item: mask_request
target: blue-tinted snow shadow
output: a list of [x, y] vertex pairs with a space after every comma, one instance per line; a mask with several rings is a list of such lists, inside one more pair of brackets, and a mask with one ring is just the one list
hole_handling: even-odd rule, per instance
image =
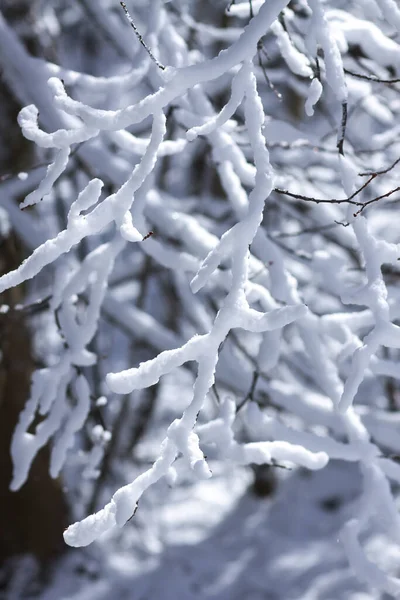
[[[314, 473], [294, 472], [282, 482], [273, 499], [257, 499], [249, 492], [240, 499], [229, 514], [215, 527], [207, 538], [195, 545], [169, 545], [159, 558], [158, 565], [149, 572], [129, 581], [129, 585], [121, 584], [118, 597], [139, 600], [349, 600], [365, 589], [352, 574], [338, 538], [342, 525], [351, 514], [353, 501], [357, 498], [360, 488], [360, 476], [355, 465], [332, 462], [325, 470]], [[376, 596], [366, 595], [370, 600]]]

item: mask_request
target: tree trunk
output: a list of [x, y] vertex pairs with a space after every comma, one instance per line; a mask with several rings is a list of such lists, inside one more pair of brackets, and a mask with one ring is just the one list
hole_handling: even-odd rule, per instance
[[[8, 489], [12, 474], [12, 465], [10, 453], [11, 438], [20, 413], [29, 397], [31, 376], [34, 366], [31, 343], [31, 334], [23, 312], [12, 310], [13, 305], [23, 300], [22, 288], [14, 288], [0, 296], [0, 303], [9, 305], [11, 309], [7, 314], [0, 314], [0, 345], [2, 357], [0, 364], [0, 548], [0, 564], [9, 557], [17, 554], [32, 553], [42, 562], [51, 559], [64, 548], [62, 534], [67, 522], [68, 513], [67, 506], [59, 481], [51, 479], [48, 473], [49, 453], [46, 448], [41, 451], [34, 462], [28, 481], [19, 492], [12, 492]], [[11, 235], [0, 243], [0, 268], [1, 274], [15, 268], [21, 262], [21, 254], [15, 236]]]

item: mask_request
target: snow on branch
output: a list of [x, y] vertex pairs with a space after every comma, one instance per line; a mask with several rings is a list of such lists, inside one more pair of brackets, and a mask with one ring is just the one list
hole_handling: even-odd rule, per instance
[[[19, 122], [25, 137], [53, 154], [38, 189], [28, 194], [20, 208], [36, 205], [59, 186], [78, 144], [84, 177], [75, 196], [67, 193], [68, 208], [61, 231], [37, 247], [17, 269], [0, 277], [0, 293], [31, 279], [52, 265], [55, 283], [49, 302], [63, 347], [57, 361], [33, 374], [30, 396], [14, 432], [11, 449], [14, 467], [12, 490], [24, 484], [39, 449], [52, 440], [50, 474], [57, 478], [91, 411], [91, 382], [85, 370], [99, 359], [92, 348], [102, 315], [117, 323], [126, 335], [144, 340], [157, 354], [136, 366], [119, 365], [105, 377], [109, 391], [123, 395], [152, 386], [177, 368], [187, 365], [196, 372], [192, 392], [185, 408], [169, 426], [154, 463], [133, 481], [118, 489], [104, 508], [67, 528], [64, 537], [69, 546], [85, 546], [115, 527], [121, 527], [132, 517], [143, 494], [161, 479], [175, 480], [181, 462], [199, 479], [212, 477], [211, 460], [224, 460], [238, 465], [287, 463], [315, 470], [324, 468], [331, 459], [357, 463], [363, 478], [363, 493], [354, 503], [355, 518], [346, 523], [341, 536], [348, 558], [361, 579], [390, 593], [398, 593], [399, 583], [368, 561], [358, 539], [371, 522], [399, 544], [400, 526], [388, 479], [400, 482], [400, 471], [395, 460], [382, 454], [386, 444], [400, 452], [396, 417], [364, 397], [363, 384], [373, 376], [398, 378], [393, 351], [400, 349], [400, 295], [389, 279], [398, 277], [399, 243], [383, 239], [385, 227], [389, 227], [385, 208], [400, 189], [395, 180], [400, 154], [395, 131], [381, 132], [382, 123], [397, 111], [398, 100], [378, 102], [377, 125], [371, 126], [371, 147], [360, 151], [352, 122], [355, 100], [366, 98], [371, 84], [395, 85], [397, 79], [384, 76], [383, 68], [398, 63], [398, 45], [374, 25], [319, 0], [302, 3], [302, 19], [295, 20], [298, 7], [288, 8], [288, 0], [253, 1], [230, 5], [226, 12], [247, 22], [224, 33], [165, 6], [149, 31], [149, 46], [130, 17], [130, 23], [148, 55], [126, 74], [100, 78], [36, 61], [21, 60], [22, 48], [14, 46], [18, 74], [26, 65], [49, 78], [52, 118], [39, 124], [39, 108], [31, 104], [20, 112]], [[170, 330], [142, 308], [129, 303], [117, 290], [129, 279], [137, 283], [139, 269], [129, 272], [128, 250], [136, 241], [150, 265], [170, 269], [173, 291], [178, 290], [182, 327]], [[266, 78], [268, 90], [287, 85], [297, 93], [321, 140], [293, 128], [288, 140], [269, 140], [288, 119], [285, 109], [260, 94]], [[196, 160], [197, 145], [205, 144], [218, 184], [196, 196], [186, 181], [185, 165]], [[213, 39], [234, 41], [214, 58], [201, 60], [200, 52], [190, 51], [173, 20], [177, 12], [182, 30], [187, 27]], [[214, 416], [199, 425], [198, 419], [215, 388], [217, 375], [238, 401], [216, 393], [220, 402]], [[111, 434], [101, 426], [85, 475], [98, 474], [98, 465]], [[351, 69], [351, 45], [358, 44], [368, 59], [356, 68], [377, 64], [377, 72], [359, 76]], [[272, 64], [253, 61], [271, 31], [279, 65], [275, 73]], [[376, 0], [383, 17], [396, 27], [398, 9], [391, 0]], [[102, 107], [102, 98], [118, 90], [127, 104], [112, 111]], [[180, 174], [168, 193], [160, 181], [169, 179], [168, 163]], [[235, 434], [238, 420], [247, 429], [245, 441]], [[213, 96], [215, 89], [225, 101], [215, 110]], [[381, 210], [376, 222], [368, 216], [375, 207]], [[19, 216], [29, 230], [29, 210]], [[91, 174], [104, 171], [104, 182]]]
[[[11, 487], [16, 490], [25, 482], [32, 462], [39, 449], [46, 444], [51, 437], [60, 432], [52, 449], [50, 472], [53, 477], [57, 477], [66, 458], [66, 452], [73, 444], [75, 432], [79, 431], [85, 422], [90, 408], [88, 385], [84, 376], [79, 374], [73, 379], [74, 369], [92, 364], [97, 358], [85, 349], [96, 333], [102, 303], [108, 284], [108, 279], [117, 256], [124, 247], [124, 240], [137, 241], [143, 238], [126, 217], [134, 198], [134, 194], [141, 186], [153, 169], [159, 147], [165, 132], [165, 119], [162, 114], [154, 117], [152, 136], [144, 156], [128, 180], [117, 193], [109, 196], [90, 213], [86, 212], [98, 202], [102, 185], [101, 180], [92, 180], [72, 204], [67, 219], [67, 228], [55, 238], [44, 243], [15, 271], [0, 278], [1, 289], [6, 289], [33, 277], [47, 265], [51, 264], [77, 244], [86, 236], [93, 235], [114, 221], [122, 235], [116, 234], [112, 241], [97, 248], [88, 254], [80, 266], [66, 279], [59, 278], [52, 301], [52, 307], [56, 314], [62, 335], [65, 341], [66, 351], [56, 366], [36, 372], [33, 377], [32, 394], [21, 416], [13, 437], [12, 448], [14, 475]], [[77, 296], [88, 289], [86, 319], [77, 319]], [[38, 409], [42, 415], [47, 415], [45, 420], [38, 425], [34, 434], [28, 432]], [[68, 387], [72, 377], [71, 393], [76, 399], [76, 406], [70, 410]]]
[[[143, 474], [133, 483], [115, 494], [110, 504], [93, 519], [85, 520], [70, 527], [65, 534], [66, 541], [72, 545], [86, 544], [88, 540], [109, 528], [112, 521], [110, 515], [115, 515], [115, 522], [120, 526], [129, 519], [140, 496], [148, 486], [167, 474], [179, 452], [187, 458], [193, 470], [200, 476], [210, 476], [210, 472], [204, 457], [192, 432], [207, 395], [213, 385], [218, 356], [218, 349], [233, 327], [244, 327], [250, 330], [263, 331], [282, 327], [305, 314], [304, 306], [279, 308], [264, 315], [249, 308], [244, 294], [248, 275], [248, 248], [257, 232], [266, 199], [272, 190], [272, 172], [262, 131], [264, 114], [257, 91], [252, 64], [247, 62], [242, 65], [242, 97], [244, 97], [246, 126], [249, 131], [256, 169], [255, 186], [249, 196], [249, 211], [239, 224], [241, 231], [235, 242], [226, 248], [226, 255], [231, 257], [232, 282], [231, 287], [209, 333], [192, 339], [179, 349], [165, 352], [134, 369], [118, 374], [109, 375], [107, 381], [112, 390], [123, 393], [152, 385], [162, 376], [189, 360], [195, 360], [198, 364], [198, 374], [195, 382], [192, 401], [181, 417], [171, 425], [162, 446], [162, 455], [150, 470]], [[237, 462], [266, 462], [274, 457], [274, 452], [280, 457], [292, 455], [288, 446], [267, 447], [262, 444], [244, 448], [245, 455], [237, 455], [243, 451], [235, 450]], [[199, 268], [205, 283], [220, 262], [213, 260], [211, 269]], [[301, 464], [313, 464], [304, 457], [300, 459]], [[95, 532], [89, 531], [96, 522]], [[218, 256], [213, 249], [211, 256]]]

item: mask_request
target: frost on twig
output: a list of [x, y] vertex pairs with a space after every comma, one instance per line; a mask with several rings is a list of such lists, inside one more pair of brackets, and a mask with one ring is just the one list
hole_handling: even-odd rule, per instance
[[143, 46], [153, 62], [162, 70], [166, 69], [155, 57], [150, 49], [145, 42], [142, 36], [136, 26], [124, 2], [120, 2], [121, 5], [124, 11], [128, 21], [132, 28], [141, 45]]

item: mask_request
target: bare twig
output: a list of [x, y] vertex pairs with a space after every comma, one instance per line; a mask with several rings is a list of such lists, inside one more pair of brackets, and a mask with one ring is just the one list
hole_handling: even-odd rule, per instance
[[378, 83], [391, 84], [400, 83], [400, 78], [394, 79], [385, 79], [378, 77], [374, 75], [367, 75], [359, 73], [357, 73], [347, 69], [344, 69], [344, 72], [349, 75], [356, 78], [365, 80]]
[[258, 64], [262, 72], [266, 82], [271, 91], [273, 91], [279, 100], [282, 100], [282, 96], [280, 92], [278, 92], [274, 85], [271, 81], [267, 74], [265, 66], [263, 63], [261, 55], [262, 53], [268, 60], [268, 56], [263, 46], [262, 38], [257, 45], [257, 52]]
[[135, 33], [135, 34], [142, 46], [143, 46], [153, 62], [154, 62], [160, 70], [165, 70], [165, 66], [159, 62], [145, 42], [142, 36], [138, 30], [127, 8], [125, 3], [121, 1], [120, 3], [123, 9], [127, 19]]
[[354, 216], [358, 216], [365, 208], [371, 204], [376, 202], [382, 199], [387, 198], [393, 194], [394, 193], [400, 191], [400, 186], [398, 186], [398, 187], [386, 193], [376, 197], [364, 203], [359, 210], [354, 213]]
[[9, 315], [10, 314], [18, 313], [22, 313], [28, 316], [32, 316], [50, 308], [51, 295], [30, 304], [25, 305], [17, 304], [14, 306], [9, 306], [4, 304], [0, 306], [0, 315], [5, 314]]
[[249, 0], [250, 17], [252, 19], [254, 17], [254, 13], [253, 9], [252, 0]]
[[313, 202], [317, 204], [321, 203], [342, 204], [350, 204], [360, 208], [353, 216], [357, 216], [368, 206], [380, 200], [388, 197], [400, 190], [400, 186], [395, 188], [384, 194], [375, 197], [365, 202], [357, 201], [353, 199], [370, 184], [379, 174], [383, 174], [385, 171], [381, 172], [383, 173], [377, 172], [372, 174], [368, 180], [350, 196], [347, 198], [342, 199], [332, 198], [328, 199], [316, 198], [294, 193], [287, 190], [283, 190], [279, 188], [273, 188], [276, 193], [288, 196], [298, 200], [302, 200], [308, 202]]
[[364, 172], [359, 173], [359, 176], [364, 176], [375, 177], [379, 175], [382, 175], [387, 173], [400, 163], [400, 157], [398, 157], [391, 165], [384, 169], [378, 171], [374, 171]]
[[342, 103], [342, 113], [341, 128], [341, 132], [337, 145], [338, 150], [339, 154], [343, 155], [344, 157], [344, 151], [343, 144], [344, 146], [346, 128], [347, 122], [348, 113], [347, 112], [347, 102]]
[[217, 388], [216, 384], [214, 383], [212, 387], [214, 394], [216, 398], [217, 402], [220, 406], [221, 403], [221, 400], [220, 395]]
[[274, 240], [278, 238], [297, 237], [304, 234], [315, 233], [319, 233], [326, 230], [333, 228], [340, 224], [343, 225], [345, 224], [334, 221], [335, 223], [307, 228], [295, 232], [287, 233], [283, 232], [275, 235], [271, 235], [271, 238]]
[[236, 414], [250, 401], [252, 401], [257, 383], [260, 376], [259, 372], [256, 369], [253, 373], [252, 380], [249, 390], [246, 396], [238, 406], [237, 404], [236, 410]]

